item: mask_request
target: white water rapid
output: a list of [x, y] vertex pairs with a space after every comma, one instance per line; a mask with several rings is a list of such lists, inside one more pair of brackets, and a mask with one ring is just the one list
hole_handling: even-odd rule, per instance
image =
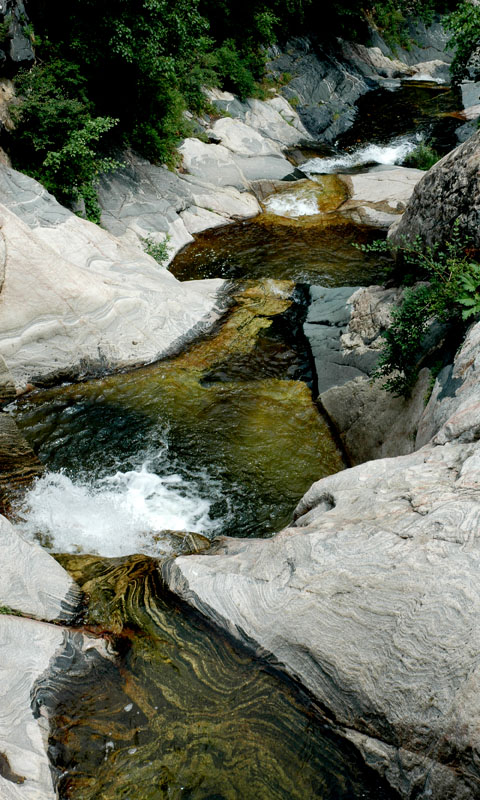
[[171, 551], [167, 537], [161, 537], [157, 540], [155, 535], [164, 530], [200, 532], [205, 535], [213, 534], [221, 523], [210, 518], [211, 500], [195, 480], [187, 481], [179, 473], [162, 477], [150, 471], [145, 463], [140, 469], [121, 472], [89, 482], [73, 481], [65, 474], [49, 472], [38, 480], [26, 497], [20, 513], [24, 521], [19, 525], [28, 539], [39, 538], [54, 552], [76, 552], [95, 553], [107, 557], [116, 557], [138, 552], [155, 556]]
[[294, 190], [290, 192], [284, 192], [272, 195], [265, 200], [265, 210], [278, 216], [293, 218], [315, 215], [319, 213], [318, 203], [316, 194], [312, 190], [300, 192]]
[[397, 139], [386, 145], [371, 144], [338, 156], [326, 158], [317, 157], [309, 160], [301, 166], [302, 171], [308, 174], [328, 174], [341, 172], [345, 169], [349, 170], [373, 164], [390, 165], [400, 164], [410, 152], [418, 146], [420, 140], [416, 137], [411, 139]]

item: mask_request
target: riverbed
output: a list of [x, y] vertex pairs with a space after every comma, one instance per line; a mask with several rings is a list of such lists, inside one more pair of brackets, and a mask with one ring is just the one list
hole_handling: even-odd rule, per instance
[[430, 122], [399, 113], [390, 135], [362, 109], [359, 123], [338, 146], [338, 152], [322, 157], [310, 151], [302, 167], [308, 178], [265, 199], [262, 214], [252, 220], [200, 234], [169, 267], [182, 280], [220, 276], [228, 281], [229, 309], [213, 331], [170, 359], [125, 373], [34, 392], [16, 406], [16, 420], [48, 468], [17, 511], [24, 533], [53, 551], [90, 597], [80, 625], [111, 640], [120, 657], [101, 674], [93, 673], [91, 685], [70, 686], [61, 693], [51, 735], [51, 756], [60, 773], [60, 797], [82, 800], [97, 798], [211, 798], [393, 798], [394, 794], [360, 763], [358, 756], [337, 737], [322, 712], [306, 694], [278, 675], [265, 653], [248, 654], [179, 603], [161, 586], [155, 559], [167, 558], [185, 546], [169, 531], [197, 533], [193, 548], [206, 546], [217, 536], [269, 536], [288, 524], [298, 501], [313, 482], [347, 466], [342, 450], [315, 402], [312, 361], [302, 328], [309, 302], [308, 285], [366, 285], [383, 280], [388, 263], [354, 246], [371, 241], [378, 234], [347, 221], [336, 212], [346, 196], [335, 172], [365, 170], [402, 162], [430, 123], [440, 148], [445, 129], [438, 122], [454, 102], [443, 87], [407, 87], [397, 101], [410, 107], [413, 90], [420, 106], [428, 105]]

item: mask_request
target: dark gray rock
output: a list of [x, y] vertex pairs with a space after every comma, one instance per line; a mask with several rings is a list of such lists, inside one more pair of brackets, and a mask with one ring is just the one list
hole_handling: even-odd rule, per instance
[[401, 246], [403, 241], [412, 242], [419, 236], [425, 245], [441, 244], [450, 238], [453, 224], [458, 220], [460, 236], [470, 240], [476, 247], [480, 247], [480, 131], [477, 130], [467, 141], [448, 154], [430, 169], [416, 186], [405, 212], [398, 225], [392, 226], [390, 233], [391, 240]]

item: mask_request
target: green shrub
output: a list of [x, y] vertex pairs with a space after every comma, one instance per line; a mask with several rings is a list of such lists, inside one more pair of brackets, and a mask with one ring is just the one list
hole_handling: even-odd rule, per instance
[[[480, 312], [480, 265], [471, 259], [464, 238], [460, 236], [458, 223], [454, 224], [451, 240], [442, 247], [438, 246], [422, 249], [421, 242], [417, 241], [412, 245], [403, 243], [400, 255], [408, 268], [418, 281], [428, 281], [406, 289], [401, 304], [393, 311], [391, 324], [384, 334], [385, 342], [377, 367], [371, 378], [384, 380], [383, 387], [397, 396], [409, 396], [418, 376], [418, 366], [423, 354], [423, 340], [430, 323], [435, 319], [441, 322], [461, 324], [464, 320]], [[382, 241], [378, 245], [378, 251], [384, 251], [389, 245]], [[375, 250], [375, 244], [367, 247], [370, 251]]]
[[60, 59], [55, 59], [46, 66], [34, 66], [30, 71], [18, 74], [15, 85], [20, 99], [10, 110], [16, 127], [12, 150], [13, 164], [38, 180], [64, 204], [71, 206], [80, 200], [84, 200], [86, 217], [98, 223], [100, 215], [95, 185], [100, 174], [119, 167], [119, 163], [101, 153], [99, 147], [100, 139], [115, 126], [118, 120], [107, 117], [94, 117], [91, 113], [91, 105], [86, 97], [85, 83], [77, 65]]
[[480, 41], [480, 6], [475, 5], [467, 0], [463, 0], [454, 11], [447, 16], [444, 23], [446, 28], [451, 34], [449, 46], [454, 50], [455, 54], [451, 67], [451, 71], [454, 77], [461, 78], [464, 72], [466, 64], [472, 52], [478, 45]]
[[434, 150], [431, 146], [425, 143], [421, 143], [410, 153], [407, 156], [404, 161], [404, 165], [410, 167], [426, 171], [430, 169], [441, 157], [438, 152]]
[[163, 266], [168, 259], [170, 254], [169, 251], [169, 244], [171, 240], [171, 236], [167, 234], [162, 242], [155, 241], [151, 235], [148, 236], [142, 239], [142, 242], [145, 252], [156, 260], [159, 265]]

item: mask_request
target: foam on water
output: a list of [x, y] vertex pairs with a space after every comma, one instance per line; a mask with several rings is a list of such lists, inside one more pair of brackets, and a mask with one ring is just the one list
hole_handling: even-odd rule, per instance
[[76, 552], [95, 553], [107, 557], [116, 557], [139, 552], [156, 556], [169, 551], [168, 540], [155, 541], [154, 535], [162, 530], [191, 531], [206, 535], [214, 533], [220, 523], [210, 517], [211, 500], [194, 480], [189, 482], [179, 474], [169, 474], [164, 478], [150, 471], [145, 463], [140, 469], [117, 473], [89, 482], [71, 479], [66, 474], [49, 472], [39, 479], [28, 494], [20, 511], [23, 521], [19, 524], [24, 534], [30, 539], [39, 538], [54, 552]]
[[412, 82], [431, 83], [442, 84], [446, 83], [445, 79], [433, 76], [426, 73], [418, 73], [407, 77], [401, 80]]
[[276, 215], [292, 218], [315, 215], [319, 213], [318, 202], [315, 193], [311, 192], [309, 194], [292, 191], [272, 195], [265, 200], [265, 207], [267, 211]]
[[418, 146], [419, 142], [415, 137], [414, 141], [404, 139], [395, 141], [387, 145], [379, 145], [373, 144], [362, 147], [350, 153], [346, 153], [336, 157], [311, 159], [302, 165], [302, 171], [308, 174], [328, 174], [341, 172], [346, 169], [351, 169], [370, 164], [393, 165], [401, 163], [409, 153]]

